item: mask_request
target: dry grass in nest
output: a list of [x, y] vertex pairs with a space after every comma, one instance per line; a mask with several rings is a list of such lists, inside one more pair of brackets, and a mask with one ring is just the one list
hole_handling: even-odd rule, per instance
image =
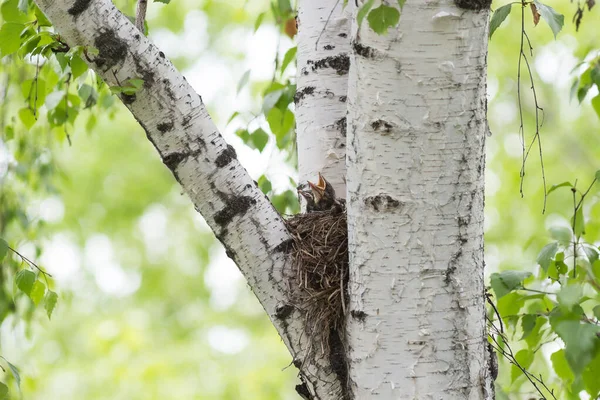
[[[346, 288], [348, 280], [348, 241], [346, 211], [333, 210], [321, 212], [315, 212], [295, 215], [286, 221], [289, 230], [293, 237], [293, 243], [291, 254], [294, 271], [291, 278], [291, 298], [295, 305], [306, 317], [305, 331], [311, 340], [311, 348], [308, 352], [308, 358], [328, 354], [334, 369], [346, 369], [341, 365], [335, 366], [343, 361], [338, 358], [345, 353], [345, 321], [348, 297]], [[334, 371], [339, 375], [341, 370]]]

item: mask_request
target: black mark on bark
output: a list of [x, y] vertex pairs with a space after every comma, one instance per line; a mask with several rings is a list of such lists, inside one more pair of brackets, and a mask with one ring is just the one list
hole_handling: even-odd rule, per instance
[[117, 36], [114, 30], [103, 28], [101, 28], [99, 35], [94, 38], [94, 46], [98, 49], [99, 54], [94, 61], [97, 67], [105, 71], [110, 69], [119, 64], [123, 63], [127, 54], [127, 42]]
[[297, 385], [296, 385], [295, 389], [298, 394], [302, 399], [307, 400], [313, 400], [313, 398], [305, 382], [302, 383]]
[[122, 101], [125, 105], [127, 105], [131, 104], [137, 99], [135, 94], [129, 94], [121, 93], [120, 97]]
[[350, 64], [349, 56], [344, 53], [338, 55], [324, 58], [317, 61], [313, 63], [312, 70], [315, 71], [319, 69], [327, 68], [331, 68], [335, 70], [338, 75], [344, 75], [348, 73]]
[[230, 223], [235, 216], [245, 214], [250, 207], [252, 205], [256, 203], [256, 200], [249, 196], [228, 196], [225, 201], [225, 207], [214, 215], [214, 220], [220, 227], [225, 228]]
[[356, 310], [352, 310], [351, 313], [350, 313], [353, 318], [356, 319], [361, 322], [364, 322], [367, 316], [367, 315], [364, 311]]
[[366, 58], [373, 58], [376, 56], [377, 52], [374, 48], [367, 46], [365, 46], [357, 42], [353, 42], [353, 48], [356, 54]]
[[294, 309], [293, 305], [287, 304], [278, 304], [275, 311], [275, 316], [277, 319], [284, 320], [288, 318], [292, 313]]
[[183, 160], [187, 158], [187, 155], [183, 153], [179, 152], [175, 152], [168, 155], [163, 158], [163, 163], [172, 171], [174, 171], [177, 167]]
[[305, 96], [313, 94], [315, 90], [315, 86], [308, 86], [300, 90], [295, 93], [294, 100], [295, 104], [297, 104], [302, 100], [303, 100]]
[[324, 48], [324, 50], [331, 50], [335, 49], [335, 46], [331, 45], [326, 45], [322, 48]]
[[347, 96], [340, 96], [339, 99], [340, 102], [346, 102], [347, 100]]
[[167, 120], [167, 121], [160, 123], [157, 125], [156, 129], [162, 133], [165, 133], [172, 130], [174, 126], [174, 122], [171, 120]]
[[400, 207], [402, 203], [388, 195], [381, 194], [376, 196], [370, 196], [366, 197], [364, 201], [366, 205], [370, 206], [376, 211], [386, 211]]
[[346, 117], [342, 117], [342, 118], [336, 121], [335, 124], [336, 127], [342, 135], [344, 137], [346, 137], [347, 133], [347, 121]]
[[464, 9], [472, 10], [476, 11], [489, 10], [492, 2], [492, 0], [454, 0], [457, 7]]
[[218, 168], [221, 168], [227, 165], [233, 160], [237, 159], [236, 151], [235, 150], [231, 145], [227, 145], [227, 148], [216, 158], [215, 163]]
[[76, 0], [72, 7], [68, 9], [68, 13], [73, 16], [76, 17], [86, 10], [89, 6], [91, 2], [91, 0]]
[[293, 240], [292, 239], [288, 239], [282, 242], [274, 248], [274, 251], [277, 252], [288, 253], [292, 248], [293, 244]]
[[386, 133], [390, 133], [393, 127], [394, 126], [390, 123], [386, 121], [380, 119], [375, 121], [371, 123], [371, 126], [375, 132], [381, 130]]

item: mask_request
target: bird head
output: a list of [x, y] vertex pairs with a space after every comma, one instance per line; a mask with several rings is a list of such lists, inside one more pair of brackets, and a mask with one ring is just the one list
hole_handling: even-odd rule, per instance
[[327, 198], [329, 200], [335, 200], [335, 192], [331, 184], [325, 179], [321, 173], [318, 173], [318, 180], [317, 185], [311, 182], [307, 182], [310, 188], [314, 198], [315, 203], [318, 204], [323, 198]]

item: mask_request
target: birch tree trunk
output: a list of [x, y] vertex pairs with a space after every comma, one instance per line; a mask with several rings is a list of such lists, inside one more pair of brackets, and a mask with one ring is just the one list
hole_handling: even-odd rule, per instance
[[343, 8], [343, 0], [298, 0], [298, 17], [299, 29], [297, 37], [298, 44], [297, 93], [295, 98], [296, 110], [299, 178], [301, 183], [314, 179], [320, 171], [333, 186], [339, 196], [345, 199], [346, 187], [345, 177], [346, 149], [346, 104], [348, 80], [350, 42], [349, 37], [352, 5]]
[[487, 365], [483, 270], [483, 201], [484, 141], [486, 129], [486, 57], [488, 37], [488, 11], [475, 12], [458, 9], [450, 0], [442, 1], [406, 1], [398, 26], [383, 36], [376, 35], [365, 23], [353, 27], [348, 103], [348, 202], [351, 318], [348, 323], [351, 386], [356, 399], [491, 399], [493, 383]]

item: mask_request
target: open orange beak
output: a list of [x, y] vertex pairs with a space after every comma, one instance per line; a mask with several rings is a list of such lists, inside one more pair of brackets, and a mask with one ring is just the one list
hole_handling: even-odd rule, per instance
[[315, 203], [317, 203], [322, 199], [324, 192], [324, 187], [322, 188], [320, 187], [321, 179], [319, 179], [319, 184], [316, 185], [309, 181], [308, 184], [312, 192], [314, 197]]

